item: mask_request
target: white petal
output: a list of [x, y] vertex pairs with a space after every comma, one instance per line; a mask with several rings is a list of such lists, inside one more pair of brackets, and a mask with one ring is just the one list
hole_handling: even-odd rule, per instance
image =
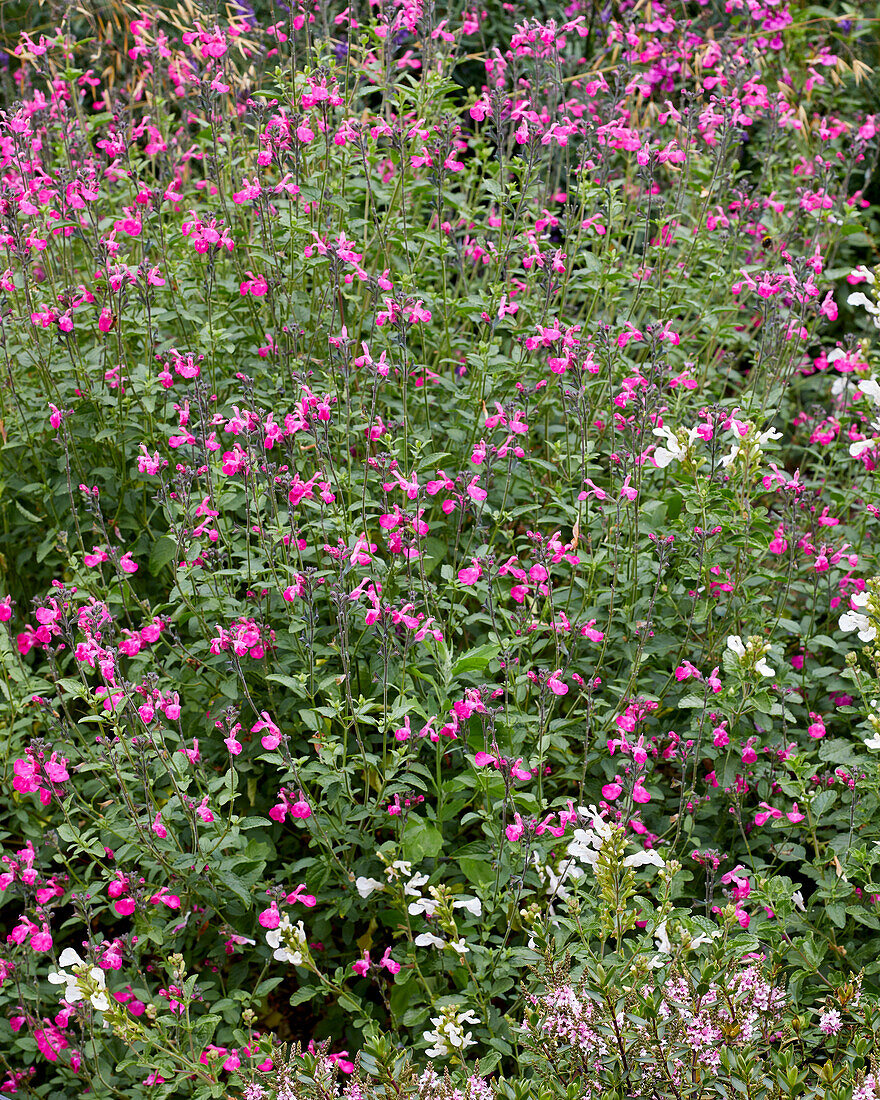
[[653, 849], [644, 849], [626, 857], [622, 864], [627, 867], [638, 867], [646, 865], [653, 865], [659, 867], [665, 867], [665, 862], [658, 852]]
[[441, 939], [428, 932], [425, 932], [416, 937], [414, 941], [416, 946], [433, 946], [437, 948], [442, 948], [445, 942]]
[[742, 659], [745, 655], [745, 648], [740, 636], [732, 635], [727, 637], [727, 647]]

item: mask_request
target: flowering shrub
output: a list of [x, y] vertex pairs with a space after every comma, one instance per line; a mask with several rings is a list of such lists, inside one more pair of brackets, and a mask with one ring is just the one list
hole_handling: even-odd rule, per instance
[[880, 1093], [871, 1052], [880, 969], [878, 808], [880, 570], [872, 542], [880, 429], [872, 176], [880, 147], [867, 76], [870, 22], [780, 3], [572, 5], [548, 15], [394, 0], [384, 5], [198, 8], [140, 6], [110, 18], [65, 6], [44, 34], [24, 32], [9, 58], [0, 133], [0, 286], [4, 590], [0, 606], [6, 756], [0, 892], [6, 936], [0, 961], [1, 1092], [43, 1095], [275, 1098], [401, 1092], [427, 1097], [687, 1093], [782, 1090], [869, 1100]]

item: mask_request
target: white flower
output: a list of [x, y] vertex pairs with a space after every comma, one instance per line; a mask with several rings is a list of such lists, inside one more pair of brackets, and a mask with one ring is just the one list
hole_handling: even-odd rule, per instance
[[578, 813], [580, 817], [590, 818], [592, 829], [598, 832], [605, 839], [612, 835], [613, 829], [612, 825], [606, 820], [601, 811], [600, 811], [592, 804], [588, 806], [578, 806]]
[[801, 890], [793, 891], [792, 900], [797, 910], [804, 912], [805, 908], [803, 896]]
[[876, 733], [873, 737], [864, 742], [865, 746], [870, 749], [880, 750], [880, 733]]
[[482, 906], [479, 898], [462, 898], [454, 902], [454, 908], [464, 908], [474, 916], [479, 917], [482, 912]]
[[445, 941], [429, 932], [424, 932], [415, 937], [414, 942], [416, 946], [433, 946], [441, 950], [445, 945]]
[[298, 966], [303, 965], [307, 952], [307, 941], [303, 922], [299, 921], [296, 927], [292, 925], [289, 916], [285, 912], [278, 927], [267, 932], [266, 937], [267, 943], [273, 950], [273, 956], [277, 961], [286, 962], [291, 965]]
[[[600, 850], [604, 841], [612, 835], [613, 827], [601, 814], [594, 805], [577, 807], [579, 816], [590, 819], [591, 828], [583, 829], [574, 829], [567, 851], [569, 857], [595, 868]], [[581, 874], [576, 874], [573, 867], [567, 877], [580, 878]]]
[[593, 830], [575, 829], [571, 840], [568, 846], [568, 854], [571, 858], [576, 859], [595, 868], [603, 841], [601, 836]]
[[739, 444], [735, 444], [729, 453], [721, 457], [720, 462], [721, 466], [725, 468], [729, 467], [736, 459], [740, 450]]
[[720, 929], [710, 933], [702, 933], [689, 941], [689, 948], [692, 949], [711, 942], [723, 934], [723, 931]]
[[672, 955], [673, 946], [668, 933], [667, 923], [664, 919], [656, 928], [653, 933], [658, 953], [649, 964], [654, 969], [662, 967], [667, 964], [663, 956]]
[[874, 376], [859, 382], [858, 387], [861, 391], [871, 398], [875, 405], [880, 406], [880, 384]]
[[402, 876], [404, 876], [408, 878], [412, 876], [412, 870], [411, 863], [407, 861], [398, 860], [391, 863], [385, 870], [386, 876], [391, 880], [395, 880]]
[[654, 849], [643, 849], [624, 857], [623, 866], [628, 867], [639, 867], [647, 865], [652, 865], [661, 868], [665, 866], [665, 862], [658, 852]]
[[741, 664], [745, 664], [764, 676], [771, 677], [775, 675], [775, 670], [768, 665], [764, 655], [769, 652], [771, 647], [769, 643], [762, 643], [760, 637], [751, 636], [748, 640], [748, 645], [744, 644], [742, 638], [738, 635], [732, 635], [727, 637], [727, 648], [735, 654]]
[[871, 315], [877, 315], [879, 311], [877, 305], [872, 301], [862, 292], [852, 292], [847, 299], [847, 304], [853, 306], [861, 306]]
[[462, 937], [457, 940], [450, 941], [448, 946], [462, 956], [470, 951], [463, 937]]
[[683, 442], [679, 435], [666, 425], [653, 428], [653, 434], [666, 440], [668, 446], [657, 446], [653, 454], [654, 460], [658, 468], [665, 468], [674, 460], [682, 460], [686, 458], [690, 449], [697, 437], [697, 427], [691, 428], [685, 433]]
[[[839, 617], [839, 628], [846, 631], [858, 630], [858, 636], [864, 643], [874, 640], [877, 635], [877, 631], [867, 616], [858, 611], [848, 610]], [[851, 602], [858, 607], [867, 607], [870, 593], [866, 590], [851, 595]]]
[[851, 274], [854, 276], [860, 276], [866, 280], [870, 284], [875, 284], [875, 275], [866, 265], [859, 265]]
[[849, 453], [851, 457], [858, 457], [875, 446], [875, 439], [866, 439], [851, 443], [849, 447]]
[[429, 875], [416, 873], [405, 886], [404, 893], [411, 896], [420, 897], [420, 889], [429, 879]]
[[[49, 973], [48, 979], [51, 984], [58, 985], [65, 984], [63, 999], [69, 1004], [73, 1004], [86, 997], [97, 1011], [105, 1011], [109, 1009], [104, 971], [97, 967], [89, 967], [74, 949], [66, 948], [62, 953], [59, 960], [60, 970]], [[77, 968], [70, 973], [65, 968]]]
[[734, 652], [741, 661], [745, 656], [745, 648], [741, 636], [736, 635], [732, 635], [727, 637], [727, 648]]
[[462, 1051], [475, 1043], [471, 1032], [464, 1033], [463, 1024], [479, 1024], [480, 1020], [469, 1010], [459, 1014], [454, 1006], [447, 1006], [441, 1009], [441, 1015], [430, 1020], [435, 1030], [423, 1032], [423, 1039], [434, 1045], [426, 1052], [430, 1058], [444, 1057], [456, 1051]]
[[433, 899], [426, 899], [422, 898], [409, 904], [408, 910], [411, 915], [418, 915], [423, 914], [433, 916], [438, 905], [437, 901]]
[[360, 897], [366, 899], [373, 892], [377, 890], [384, 890], [384, 885], [381, 881], [368, 877], [361, 876], [356, 879], [355, 885]]

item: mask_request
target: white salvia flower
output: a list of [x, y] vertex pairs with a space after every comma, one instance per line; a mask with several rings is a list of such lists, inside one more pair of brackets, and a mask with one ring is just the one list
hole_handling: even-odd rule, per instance
[[848, 450], [851, 457], [858, 457], [875, 446], [875, 439], [866, 439], [851, 443]]
[[97, 1011], [107, 1011], [110, 1007], [106, 992], [106, 984], [104, 971], [97, 967], [89, 967], [74, 949], [66, 947], [59, 959], [60, 970], [49, 973], [48, 979], [51, 984], [58, 985], [65, 984], [63, 999], [69, 1004], [73, 1004], [86, 997]]
[[732, 635], [727, 637], [727, 648], [734, 652], [741, 661], [745, 656], [745, 648], [741, 636], [736, 635]]
[[441, 950], [445, 945], [445, 941], [429, 932], [424, 932], [415, 937], [414, 942], [415, 946], [432, 946]]
[[667, 467], [673, 460], [685, 458], [685, 451], [679, 443], [676, 434], [668, 427], [654, 427], [653, 434], [666, 439], [668, 446], [657, 446], [653, 455], [656, 466], [662, 469]]
[[723, 934], [722, 930], [717, 930], [711, 933], [702, 933], [689, 941], [690, 950], [695, 948], [711, 942]]
[[870, 315], [875, 316], [880, 312], [875, 302], [871, 301], [863, 292], [854, 292], [849, 294], [847, 300], [847, 304], [854, 306], [862, 306]]
[[470, 951], [470, 949], [466, 943], [463, 936], [457, 940], [453, 940], [449, 942], [448, 946], [462, 956]]
[[475, 917], [479, 917], [482, 912], [482, 905], [479, 898], [461, 898], [453, 903], [455, 908], [464, 908]]
[[540, 879], [545, 884], [551, 896], [565, 900], [570, 896], [570, 892], [564, 885], [565, 880], [569, 877], [569, 872], [574, 865], [572, 856], [562, 867], [561, 873], [557, 874], [552, 867], [541, 862], [537, 853], [533, 853], [533, 862]]
[[410, 896], [419, 897], [421, 887], [429, 881], [429, 875], [416, 873], [404, 887], [404, 893]]
[[295, 928], [292, 924], [288, 914], [284, 914], [278, 927], [267, 931], [266, 937], [267, 943], [273, 950], [273, 956], [277, 961], [286, 962], [291, 965], [298, 966], [303, 965], [307, 952], [307, 941], [303, 922], [299, 921]]
[[647, 865], [651, 865], [661, 868], [665, 866], [665, 862], [660, 854], [654, 849], [643, 849], [625, 857], [623, 861], [623, 866], [628, 867], [639, 867]]
[[736, 432], [736, 438], [732, 445], [730, 452], [720, 459], [721, 466], [727, 468], [735, 462], [742, 448], [743, 442], [750, 443], [752, 448], [752, 453], [760, 454], [767, 442], [782, 438], [782, 433], [771, 427], [763, 432], [753, 435], [754, 426], [749, 424], [746, 436], [742, 437]]
[[592, 830], [575, 829], [568, 846], [568, 854], [571, 858], [576, 859], [595, 868], [603, 841], [602, 837], [596, 832]]
[[578, 807], [578, 813], [580, 816], [590, 818], [592, 830], [598, 834], [602, 840], [608, 839], [613, 834], [613, 827], [593, 804], [587, 807], [582, 806]]
[[[858, 631], [858, 638], [864, 642], [868, 642], [876, 639], [877, 631], [868, 617], [860, 612], [848, 610], [839, 617], [839, 628], [845, 631]], [[870, 596], [869, 592], [865, 590], [851, 595], [851, 601], [858, 607], [866, 607]]]
[[880, 384], [874, 376], [859, 382], [858, 388], [869, 397], [876, 405], [880, 406]]
[[869, 268], [864, 265], [859, 265], [851, 274], [854, 276], [860, 276], [865, 279], [868, 283], [873, 285], [876, 282], [874, 273]]
[[355, 885], [360, 897], [366, 899], [373, 892], [377, 890], [384, 890], [384, 884], [379, 880], [368, 877], [361, 876], [356, 879]]
[[668, 426], [661, 426], [653, 428], [653, 434], [666, 440], [667, 446], [657, 446], [653, 454], [654, 460], [658, 468], [665, 468], [674, 460], [682, 461], [687, 458], [689, 450], [697, 438], [697, 427], [691, 428], [681, 437]]
[[[591, 828], [583, 829], [574, 829], [571, 841], [568, 846], [568, 853], [570, 857], [595, 868], [602, 845], [613, 833], [614, 826], [604, 818], [593, 804], [587, 807], [582, 806], [577, 809], [580, 816], [589, 818], [591, 822]], [[571, 877], [581, 877], [572, 873]]]
[[880, 733], [876, 733], [873, 737], [865, 741], [864, 743], [867, 748], [880, 751]]
[[793, 891], [792, 900], [796, 908], [800, 911], [805, 911], [805, 906], [803, 896], [801, 890]]
[[771, 647], [769, 643], [764, 643], [760, 637], [751, 635], [745, 645], [740, 635], [732, 635], [727, 637], [727, 648], [736, 655], [740, 663], [764, 676], [771, 677], [775, 675], [775, 670], [768, 665], [765, 656], [770, 651]]
[[761, 657], [755, 664], [755, 670], [764, 676], [771, 677], [775, 675], [775, 670], [768, 665], [765, 658]]
[[398, 860], [391, 863], [385, 870], [386, 876], [391, 880], [395, 880], [402, 876], [409, 878], [412, 876], [412, 870], [411, 863], [406, 861]]
[[409, 904], [408, 910], [411, 915], [419, 915], [423, 914], [433, 916], [438, 905], [437, 901], [433, 899], [428, 899], [422, 898]]

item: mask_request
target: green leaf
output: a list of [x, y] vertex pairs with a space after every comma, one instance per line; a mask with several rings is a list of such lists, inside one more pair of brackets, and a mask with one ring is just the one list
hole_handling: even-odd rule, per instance
[[492, 659], [496, 659], [500, 651], [500, 647], [493, 644], [484, 644], [461, 656], [454, 664], [451, 671], [452, 679], [464, 672], [485, 669]]
[[457, 861], [460, 868], [469, 882], [478, 887], [484, 887], [492, 883], [495, 877], [495, 872], [490, 863], [486, 860], [473, 857], [461, 856]]
[[434, 826], [420, 818], [410, 818], [403, 833], [403, 847], [405, 859], [413, 863], [419, 862], [427, 856], [437, 856], [442, 849], [443, 841], [441, 832]]
[[156, 576], [165, 565], [176, 559], [177, 555], [177, 544], [175, 540], [167, 536], [162, 536], [153, 544], [148, 563], [148, 569], [151, 575]]
[[834, 803], [837, 797], [837, 792], [833, 790], [825, 790], [819, 792], [814, 798], [811, 803], [811, 811], [817, 825], [823, 815]]
[[215, 874], [219, 881], [232, 893], [241, 900], [248, 908], [251, 903], [251, 896], [244, 883], [235, 873], [220, 866], [215, 869]]
[[306, 1002], [314, 998], [318, 991], [314, 987], [303, 986], [296, 990], [290, 997], [289, 1002], [292, 1007]]

